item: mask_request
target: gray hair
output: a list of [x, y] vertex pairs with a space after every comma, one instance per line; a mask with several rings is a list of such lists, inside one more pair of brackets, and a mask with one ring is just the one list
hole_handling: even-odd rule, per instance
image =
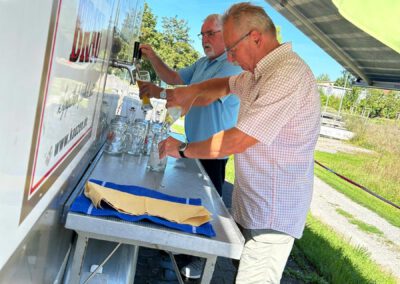
[[209, 15], [204, 19], [203, 23], [207, 21], [214, 20], [218, 27], [222, 27], [222, 15], [218, 14], [211, 14]]
[[241, 31], [246, 32], [254, 29], [263, 32], [271, 33], [272, 35], [276, 36], [276, 28], [274, 24], [270, 18], [262, 7], [251, 4], [248, 2], [244, 2], [242, 3], [234, 4], [226, 11], [222, 18], [223, 25], [229, 20], [232, 19], [235, 27]]

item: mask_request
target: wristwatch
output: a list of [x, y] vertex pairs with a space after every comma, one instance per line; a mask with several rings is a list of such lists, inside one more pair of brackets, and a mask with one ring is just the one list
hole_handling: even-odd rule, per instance
[[167, 98], [167, 94], [165, 89], [162, 89], [159, 95], [160, 97], [160, 99], [166, 99]]
[[187, 148], [188, 147], [188, 143], [184, 142], [182, 143], [181, 143], [178, 149], [179, 153], [181, 158], [187, 158], [184, 154], [184, 152]]

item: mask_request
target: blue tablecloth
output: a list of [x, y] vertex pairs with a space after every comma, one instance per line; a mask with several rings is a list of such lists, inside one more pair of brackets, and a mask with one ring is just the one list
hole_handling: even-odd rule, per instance
[[[87, 198], [83, 193], [77, 197], [73, 203], [70, 209], [71, 212], [76, 212], [94, 216], [109, 216], [116, 217], [123, 220], [135, 222], [145, 220], [171, 228], [190, 233], [204, 235], [209, 237], [213, 237], [216, 235], [210, 222], [209, 222], [197, 227], [185, 224], [179, 224], [159, 217], [147, 215], [132, 215], [121, 213], [106, 204], [102, 204], [103, 208], [95, 208], [89, 198]], [[169, 195], [145, 188], [137, 186], [127, 185], [121, 185], [109, 182], [105, 182], [98, 180], [92, 179], [89, 181], [105, 187], [136, 195], [149, 197], [172, 202], [194, 205], [201, 205], [201, 199], [187, 198], [183, 198]]]

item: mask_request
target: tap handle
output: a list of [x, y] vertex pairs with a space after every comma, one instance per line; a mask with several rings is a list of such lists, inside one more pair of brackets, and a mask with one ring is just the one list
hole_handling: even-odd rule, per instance
[[141, 55], [142, 55], [140, 48], [139, 50], [140, 42], [136, 41], [134, 44], [133, 55], [133, 59], [134, 61], [137, 60], [141, 59]]

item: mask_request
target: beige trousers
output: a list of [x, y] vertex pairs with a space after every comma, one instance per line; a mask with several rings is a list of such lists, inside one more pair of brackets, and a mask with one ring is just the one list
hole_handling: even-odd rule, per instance
[[288, 258], [294, 242], [294, 238], [286, 234], [274, 230], [266, 229], [260, 229], [254, 230], [241, 228], [243, 234], [246, 241], [244, 249], [240, 260], [238, 272], [236, 279], [236, 284], [279, 283]]

